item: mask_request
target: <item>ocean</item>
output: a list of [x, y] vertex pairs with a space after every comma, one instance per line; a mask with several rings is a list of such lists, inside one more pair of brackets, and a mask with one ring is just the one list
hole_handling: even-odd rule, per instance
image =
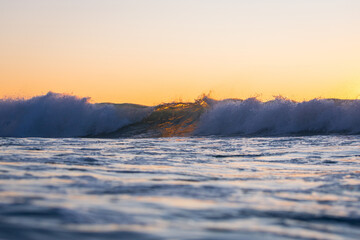
[[150, 107], [133, 104], [91, 104], [88, 99], [82, 99], [72, 96], [50, 93], [31, 99], [0, 99], [0, 240], [97, 239], [171, 239], [176, 240], [255, 239], [360, 239], [360, 100], [315, 99], [298, 103], [281, 97], [265, 103], [251, 98], [244, 100], [230, 99], [218, 101], [204, 97], [192, 103], [173, 102]]
[[297, 136], [293, 137], [190, 137], [102, 139], [80, 138], [0, 138], [0, 239], [202, 239], [360, 239], [360, 136]]

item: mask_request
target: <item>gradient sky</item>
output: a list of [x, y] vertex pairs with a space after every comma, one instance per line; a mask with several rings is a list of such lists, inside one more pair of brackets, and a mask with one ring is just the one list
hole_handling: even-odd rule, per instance
[[319, 97], [354, 98], [360, 97], [360, 0], [162, 0], [0, 0], [0, 97], [30, 97], [51, 91], [91, 97], [95, 102], [130, 102], [151, 105], [174, 100], [191, 100], [203, 93], [211, 92], [214, 98], [244, 98], [256, 96], [266, 100], [277, 94], [297, 100]]

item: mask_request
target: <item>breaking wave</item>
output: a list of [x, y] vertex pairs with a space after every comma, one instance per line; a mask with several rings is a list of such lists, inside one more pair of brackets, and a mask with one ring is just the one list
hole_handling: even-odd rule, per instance
[[308, 101], [300, 102], [296, 102], [282, 98], [277, 98], [274, 100], [266, 102], [262, 102], [254, 98], [251, 98], [243, 101], [235, 100], [229, 100], [221, 101], [213, 105], [207, 112], [202, 115], [195, 133], [197, 135], [278, 135], [307, 134], [360, 134], [360, 100], [316, 99]]
[[175, 102], [162, 104], [154, 107], [149, 107], [133, 104], [95, 104], [89, 103], [88, 98], [81, 98], [49, 92], [45, 95], [32, 98], [27, 100], [11, 99], [0, 100], [0, 136], [23, 137], [96, 137], [110, 138], [125, 137], [207, 136], [211, 135], [226, 136], [267, 136], [290, 135], [329, 134], [360, 134], [360, 100], [317, 99], [301, 102], [296, 102], [280, 97], [268, 102], [262, 102], [254, 98], [243, 100], [237, 100], [233, 99], [218, 101], [204, 97], [192, 103]]
[[114, 105], [106, 104], [93, 104], [89, 103], [88, 98], [81, 98], [49, 92], [48, 94], [32, 98], [27, 100], [19, 99], [10, 99], [0, 100], [0, 136], [23, 137], [31, 136], [34, 137], [75, 137], [93, 135], [106, 132], [110, 132], [132, 123], [140, 120], [144, 117], [145, 111], [141, 111], [128, 107], [118, 108]]

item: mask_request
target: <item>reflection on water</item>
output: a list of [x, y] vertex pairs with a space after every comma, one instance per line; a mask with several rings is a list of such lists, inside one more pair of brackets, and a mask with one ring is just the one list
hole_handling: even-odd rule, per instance
[[360, 136], [312, 136], [307, 137], [255, 138], [168, 138], [146, 139], [55, 139], [33, 138], [0, 138], [0, 239], [234, 239], [360, 239]]

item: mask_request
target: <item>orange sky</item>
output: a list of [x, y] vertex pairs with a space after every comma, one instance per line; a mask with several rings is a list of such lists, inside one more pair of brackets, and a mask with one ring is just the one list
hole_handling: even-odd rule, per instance
[[242, 1], [238, 0], [185, 0], [179, 1], [157, 0], [109, 0], [105, 1], [87, 0], [48, 0], [20, 1], [6, 0], [0, 2], [0, 97], [30, 97], [51, 91], [91, 97], [94, 102], [130, 102], [151, 105], [174, 100], [191, 100], [203, 93], [212, 92], [213, 98], [243, 98], [257, 96], [265, 100], [275, 95], [281, 95], [298, 100], [308, 99], [316, 97], [357, 98], [360, 94], [360, 1], [354, 0], [273, 0]]

